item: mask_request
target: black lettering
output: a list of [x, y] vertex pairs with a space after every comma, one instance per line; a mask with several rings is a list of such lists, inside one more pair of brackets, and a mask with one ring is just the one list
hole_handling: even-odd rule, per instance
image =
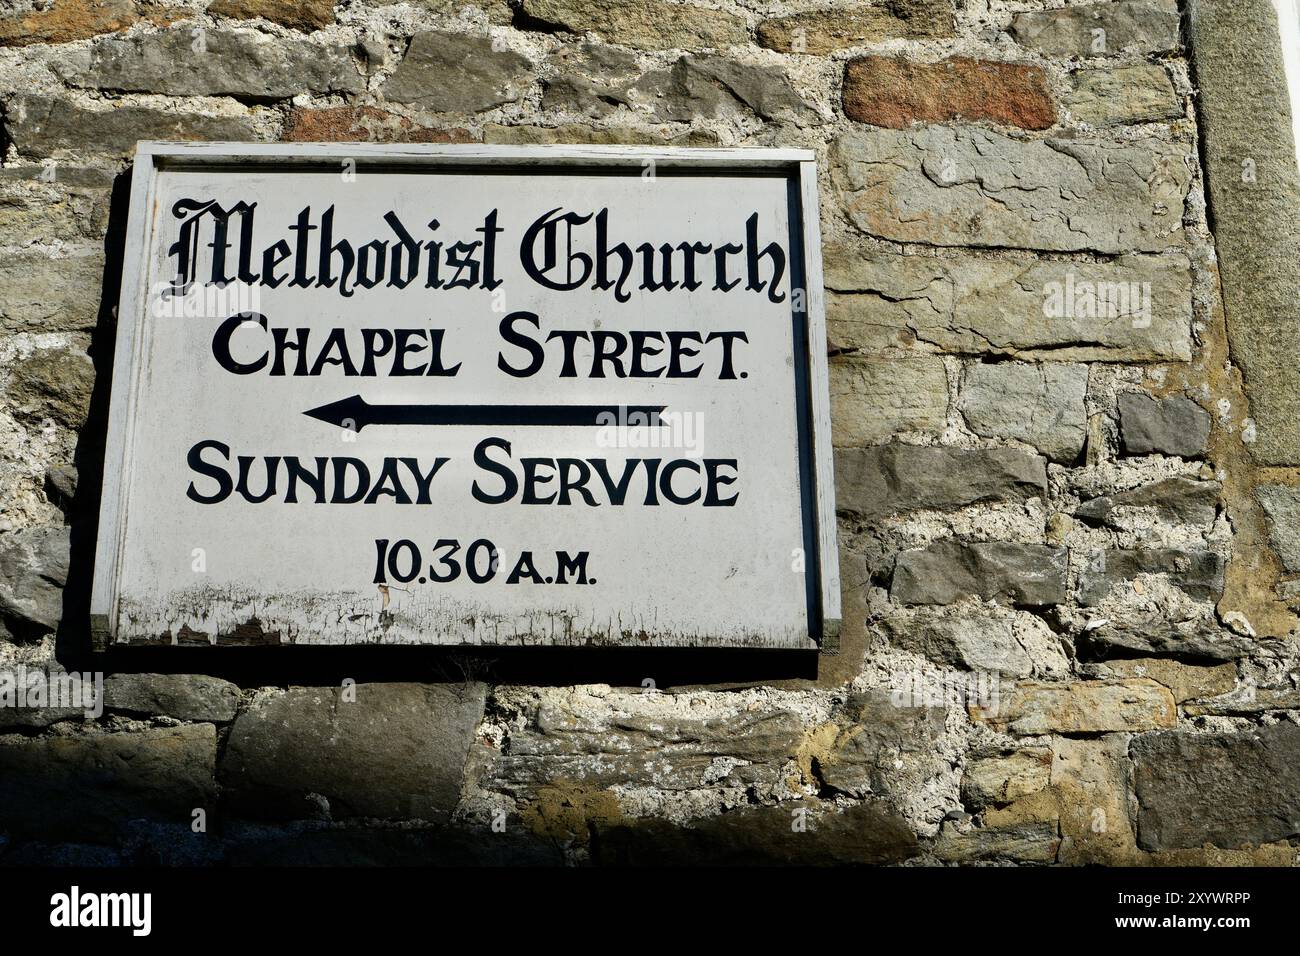
[[197, 443], [190, 450], [187, 457], [187, 463], [191, 470], [201, 475], [214, 479], [218, 485], [218, 491], [207, 496], [199, 492], [192, 481], [188, 487], [187, 495], [190, 499], [203, 504], [215, 504], [227, 499], [234, 487], [234, 483], [225, 469], [205, 462], [202, 457], [204, 450], [213, 449], [229, 462], [230, 447], [216, 440], [205, 440]]
[[504, 483], [504, 491], [498, 495], [492, 495], [482, 490], [477, 480], [473, 482], [471, 492], [476, 501], [491, 504], [501, 504], [513, 498], [518, 490], [518, 480], [510, 468], [493, 461], [488, 457], [488, 449], [501, 448], [509, 457], [511, 450], [511, 444], [504, 439], [493, 437], [482, 440], [474, 449], [474, 464], [481, 469], [500, 476]]

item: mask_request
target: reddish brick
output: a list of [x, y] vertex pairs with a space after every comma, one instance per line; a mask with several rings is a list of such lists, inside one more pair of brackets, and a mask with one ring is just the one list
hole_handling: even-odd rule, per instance
[[843, 91], [843, 111], [852, 120], [901, 130], [917, 122], [932, 123], [958, 119], [1036, 130], [1050, 128], [1056, 121], [1055, 109], [1041, 70], [1036, 67], [956, 57], [933, 64], [916, 63], [899, 58], [868, 56], [851, 60], [846, 66]]
[[289, 27], [309, 32], [323, 28], [335, 22], [334, 0], [215, 0], [207, 9], [207, 14], [243, 20], [260, 18]]
[[24, 46], [36, 44], [56, 44], [86, 39], [103, 34], [123, 31], [141, 19], [163, 26], [192, 15], [192, 11], [181, 8], [163, 8], [128, 0], [56, 0], [46, 8], [0, 16], [0, 46]]
[[371, 106], [356, 107], [338, 107], [321, 109], [295, 108], [291, 113], [281, 138], [285, 141], [294, 142], [467, 143], [477, 141], [467, 130], [459, 128], [442, 129], [418, 126], [409, 119]]

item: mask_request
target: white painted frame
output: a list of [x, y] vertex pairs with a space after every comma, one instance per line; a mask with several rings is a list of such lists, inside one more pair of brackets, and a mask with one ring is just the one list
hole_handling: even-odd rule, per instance
[[240, 166], [252, 163], [284, 165], [334, 163], [465, 166], [506, 164], [525, 167], [613, 167], [745, 171], [785, 174], [798, 201], [799, 224], [791, 222], [791, 233], [800, 238], [805, 290], [806, 367], [808, 421], [800, 423], [811, 440], [810, 465], [814, 504], [812, 518], [818, 549], [805, 572], [817, 575], [821, 620], [809, 619], [809, 631], [826, 653], [837, 650], [842, 615], [838, 556], [817, 170], [815, 153], [801, 149], [737, 148], [710, 149], [632, 146], [511, 146], [331, 143], [272, 144], [139, 142], [135, 155], [117, 319], [116, 341], [91, 602], [92, 644], [97, 651], [108, 648], [118, 616], [118, 571], [125, 539], [126, 499], [131, 469], [135, 402], [142, 362], [137, 324], [145, 314], [148, 252], [151, 247], [157, 177], [164, 165]]

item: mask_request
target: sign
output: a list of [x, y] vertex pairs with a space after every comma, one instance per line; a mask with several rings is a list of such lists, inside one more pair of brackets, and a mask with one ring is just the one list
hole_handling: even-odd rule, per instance
[[206, 645], [359, 644], [567, 645], [813, 648], [837, 630], [839, 606], [814, 158], [809, 151], [142, 143], [136, 155], [119, 321], [92, 613], [98, 643]]

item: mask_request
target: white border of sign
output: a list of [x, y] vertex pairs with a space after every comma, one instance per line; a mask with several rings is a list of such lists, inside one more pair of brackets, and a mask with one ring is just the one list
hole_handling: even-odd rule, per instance
[[92, 641], [96, 650], [107, 649], [118, 610], [118, 572], [125, 534], [125, 504], [132, 464], [130, 450], [142, 361], [137, 323], [146, 318], [146, 272], [158, 172], [165, 165], [241, 166], [271, 163], [280, 166], [335, 164], [352, 159], [359, 165], [509, 165], [527, 167], [627, 167], [639, 174], [649, 161], [658, 169], [747, 171], [785, 174], [790, 180], [797, 208], [805, 297], [807, 421], [800, 425], [811, 441], [811, 454], [800, 462], [801, 472], [810, 461], [815, 474], [802, 477], [813, 489], [815, 530], [818, 552], [806, 571], [817, 575], [821, 620], [809, 620], [810, 630], [824, 652], [837, 651], [841, 613], [822, 270], [816, 155], [810, 150], [751, 148], [709, 149], [618, 146], [507, 146], [329, 143], [274, 144], [141, 142], [137, 145], [125, 243], [91, 606]]

